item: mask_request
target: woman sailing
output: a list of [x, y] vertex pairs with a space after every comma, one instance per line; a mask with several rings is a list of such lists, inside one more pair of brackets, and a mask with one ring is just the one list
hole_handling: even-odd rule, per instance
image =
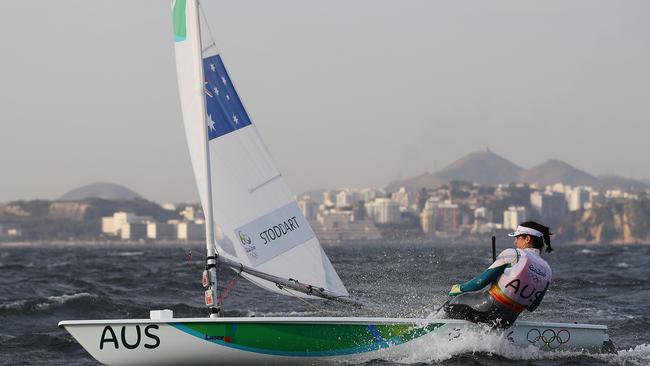
[[509, 248], [500, 253], [493, 264], [481, 274], [467, 282], [453, 285], [449, 293], [453, 298], [442, 307], [448, 317], [454, 319], [462, 319], [482, 323], [487, 323], [500, 328], [506, 328], [513, 324], [523, 310], [534, 311], [540, 304], [546, 292], [551, 281], [551, 269], [547, 262], [541, 257], [541, 251], [545, 245], [547, 254], [552, 251], [549, 228], [534, 221], [529, 221], [521, 224], [509, 236], [514, 237], [515, 248]]

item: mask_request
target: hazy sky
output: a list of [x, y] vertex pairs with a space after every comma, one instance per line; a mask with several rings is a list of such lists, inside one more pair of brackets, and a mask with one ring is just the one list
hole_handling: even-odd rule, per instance
[[[384, 186], [393, 180], [440, 168], [467, 153], [485, 146], [525, 168], [551, 158], [558, 158], [594, 174], [610, 173], [637, 178], [650, 178], [650, 1], [518, 1], [325, 1], [204, 1], [203, 5], [226, 65], [243, 101], [293, 192], [322, 187]], [[0, 0], [2, 45], [0, 64], [0, 201], [57, 197], [75, 187], [100, 180], [122, 184], [155, 201], [198, 201], [184, 137], [176, 82], [169, 0], [104, 0], [18, 1]]]

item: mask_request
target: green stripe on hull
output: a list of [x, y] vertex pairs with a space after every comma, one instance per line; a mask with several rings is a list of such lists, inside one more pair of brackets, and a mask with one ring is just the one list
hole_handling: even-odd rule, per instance
[[429, 333], [444, 324], [428, 324], [424, 326], [413, 324], [379, 324], [371, 325], [349, 324], [308, 324], [286, 323], [250, 323], [193, 323], [171, 324], [178, 329], [207, 341], [229, 347], [257, 353], [291, 356], [330, 356], [360, 353], [373, 351], [404, 343]]

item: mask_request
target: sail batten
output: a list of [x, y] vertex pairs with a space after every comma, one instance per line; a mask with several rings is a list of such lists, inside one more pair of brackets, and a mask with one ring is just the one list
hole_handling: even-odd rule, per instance
[[[278, 283], [295, 277], [333, 299], [349, 295], [322, 248], [308, 222], [303, 215], [248, 114], [212, 40], [198, 63], [189, 53], [201, 48], [199, 34], [203, 26], [199, 23], [195, 31], [190, 25], [197, 24], [198, 11], [196, 1], [175, 0], [174, 5], [174, 17], [178, 79], [186, 136], [202, 205], [206, 214], [206, 224], [214, 226], [214, 234], [207, 238], [207, 244], [214, 243], [220, 258], [238, 263], [262, 275], [263, 281], [251, 281], [271, 291], [287, 294], [278, 288]], [[298, 296], [311, 296], [297, 288]], [[200, 148], [207, 140], [207, 151]], [[201, 100], [196, 99], [199, 90]], [[189, 18], [183, 20], [181, 14]]]

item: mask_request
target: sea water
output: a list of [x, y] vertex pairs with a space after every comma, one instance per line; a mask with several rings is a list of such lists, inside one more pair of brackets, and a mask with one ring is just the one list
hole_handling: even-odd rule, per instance
[[[150, 309], [173, 309], [175, 317], [206, 317], [201, 280], [204, 247], [197, 245], [158, 245], [154, 244], [120, 245], [0, 245], [0, 365], [84, 365], [97, 363], [57, 323], [61, 320], [118, 318], [148, 318]], [[586, 246], [557, 244], [555, 252], [545, 256], [553, 269], [553, 282], [542, 304], [534, 314], [524, 313], [519, 319], [608, 325], [610, 338], [621, 348], [618, 354], [593, 355], [574, 352], [545, 352], [532, 348], [518, 348], [496, 339], [467, 335], [452, 344], [424, 346], [406, 358], [371, 361], [363, 365], [428, 364], [449, 365], [650, 365], [650, 246], [622, 246], [604, 245]], [[350, 293], [368, 304], [362, 311], [312, 300], [309, 305], [290, 297], [273, 294], [240, 280], [224, 302], [227, 316], [341, 316], [358, 315], [400, 317], [425, 317], [435, 312], [447, 298], [446, 293], [452, 284], [468, 280], [489, 266], [491, 257], [489, 245], [436, 245], [432, 243], [341, 243], [324, 247]], [[235, 275], [230, 271], [221, 271], [222, 286]], [[189, 250], [193, 260], [188, 260]]]

